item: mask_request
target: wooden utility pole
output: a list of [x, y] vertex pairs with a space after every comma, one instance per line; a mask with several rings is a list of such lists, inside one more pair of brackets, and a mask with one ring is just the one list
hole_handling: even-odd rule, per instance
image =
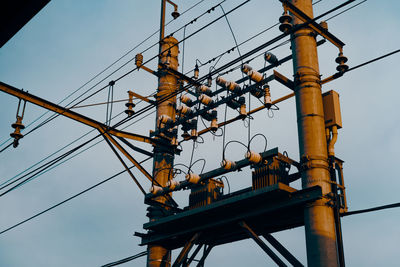
[[[178, 70], [178, 57], [179, 49], [177, 44], [178, 42], [175, 38], [171, 37], [164, 38], [165, 8], [165, 0], [162, 0], [161, 15], [160, 38], [159, 74], [158, 87], [158, 91], [156, 97], [156, 101], [163, 100], [161, 103], [157, 103], [156, 131], [160, 130], [161, 125], [160, 120], [160, 116], [167, 116], [173, 121], [175, 121], [176, 105], [176, 96], [170, 97], [166, 100], [164, 99], [177, 91], [178, 83], [176, 76], [169, 74], [165, 71], [163, 69], [162, 65], [165, 65], [174, 70]], [[154, 145], [153, 178], [162, 186], [166, 186], [167, 181], [171, 178], [171, 168], [173, 167], [174, 155], [174, 151], [168, 150], [163, 147]], [[148, 245], [147, 267], [165, 267], [171, 265], [171, 251], [161, 246], [155, 245]], [[163, 216], [161, 208], [153, 206], [150, 206], [148, 215], [151, 222]], [[165, 197], [157, 197], [155, 201], [165, 203]]]
[[[325, 127], [323, 106], [318, 61], [316, 40], [314, 32], [309, 27], [305, 27], [293, 32], [291, 39], [291, 44], [293, 55], [293, 63], [296, 85], [295, 89], [300, 155], [303, 168], [302, 175], [302, 187], [306, 188], [317, 185], [321, 187], [322, 191], [325, 196], [332, 191], [331, 187], [327, 151], [327, 143], [325, 135]], [[305, 208], [304, 213], [305, 230], [307, 251], [308, 266], [338, 266], [338, 258], [336, 244], [335, 224], [334, 217], [333, 208], [328, 205], [328, 199], [324, 198], [314, 202]], [[291, 3], [310, 17], [313, 18], [313, 11], [312, 0], [291, 0]], [[294, 25], [304, 23], [295, 16], [293, 16]]]

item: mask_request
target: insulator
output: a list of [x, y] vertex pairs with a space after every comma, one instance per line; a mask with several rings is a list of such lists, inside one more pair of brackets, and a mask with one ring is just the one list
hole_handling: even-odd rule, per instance
[[124, 105], [128, 108], [125, 111], [125, 112], [129, 117], [133, 115], [135, 113], [133, 109], [136, 105], [133, 102], [133, 93], [132, 91], [128, 91], [129, 97], [128, 102]]
[[167, 115], [161, 115], [159, 118], [159, 122], [164, 124], [168, 124], [173, 123], [173, 120]]
[[197, 129], [192, 129], [190, 133], [190, 138], [193, 139], [197, 139], [198, 135]]
[[279, 26], [280, 31], [285, 32], [289, 31], [292, 27], [291, 21], [292, 23], [292, 18], [289, 14], [285, 13], [279, 19], [279, 20], [281, 24]]
[[217, 118], [213, 118], [211, 121], [210, 129], [212, 132], [216, 132], [218, 128], [218, 125]]
[[258, 83], [259, 81], [260, 83], [263, 79], [263, 75], [260, 73], [254, 70], [252, 70], [247, 73], [251, 80]]
[[276, 56], [270, 52], [266, 52], [264, 55], [264, 57], [265, 61], [266, 61], [272, 65], [276, 65], [278, 62], [278, 60]]
[[180, 15], [180, 13], [176, 10], [174, 10], [171, 14], [171, 15], [173, 18], [174, 19], [178, 18]]
[[272, 101], [271, 98], [270, 89], [269, 85], [265, 84], [267, 85], [264, 85], [264, 104], [269, 110], [272, 105]]
[[208, 86], [204, 85], [199, 85], [201, 86], [197, 87], [198, 92], [205, 94], [210, 96], [212, 93], [211, 89]]
[[232, 81], [228, 82], [226, 82], [225, 86], [228, 90], [233, 92], [235, 93], [239, 93], [241, 91], [241, 87], [236, 83]]
[[204, 94], [203, 94], [199, 96], [198, 99], [202, 104], [210, 106], [209, 105], [215, 104], [214, 103], [214, 102], [211, 97], [208, 96]]
[[17, 116], [17, 118], [16, 122], [11, 125], [13, 127], [11, 128], [18, 129], [16, 128], [23, 129], [26, 127], [22, 124], [22, 119], [24, 119], [20, 116]]
[[226, 170], [232, 170], [236, 169], [236, 163], [232, 161], [224, 159], [221, 163], [221, 167], [225, 169]]
[[245, 117], [247, 116], [246, 105], [247, 104], [242, 104], [240, 107], [240, 108], [239, 112], [240, 116]]
[[159, 193], [163, 191], [163, 188], [159, 186], [155, 185], [152, 185], [150, 188], [150, 193], [154, 194]]
[[248, 72], [252, 70], [252, 67], [247, 64], [244, 64], [241, 69], [242, 72], [247, 74]]
[[143, 55], [141, 53], [137, 53], [139, 54], [136, 54], [135, 59], [135, 63], [137, 67], [138, 67], [142, 66], [143, 62]]
[[173, 190], [180, 184], [179, 181], [174, 180], [171, 180], [167, 181], [166, 185], [169, 189]]
[[193, 106], [193, 100], [189, 97], [186, 95], [182, 95], [180, 98], [183, 103], [190, 107]]
[[264, 90], [262, 90], [262, 89], [258, 87], [255, 87], [251, 89], [250, 92], [254, 97], [261, 98], [264, 94]]
[[326, 30], [328, 30], [328, 23], [326, 21], [322, 21], [318, 24], [320, 24], [320, 26]]
[[345, 64], [348, 60], [347, 57], [344, 56], [342, 52], [341, 51], [336, 59], [335, 58], [336, 63], [340, 64], [336, 67], [336, 69], [337, 71], [342, 73], [343, 72], [347, 71], [349, 68], [349, 66]]
[[262, 160], [262, 158], [260, 154], [252, 151], [248, 151], [245, 155], [245, 159], [246, 158], [251, 162], [255, 164], [257, 164], [261, 162]]
[[197, 80], [199, 76], [199, 68], [197, 64], [195, 65], [194, 74], [194, 79], [196, 79]]
[[177, 110], [180, 114], [187, 115], [189, 115], [193, 113], [193, 111], [188, 107], [184, 105], [182, 105], [178, 107]]
[[220, 76], [216, 78], [216, 81], [217, 85], [222, 86], [220, 87], [225, 87], [227, 82], [223, 77]]
[[196, 174], [192, 173], [188, 173], [185, 177], [188, 182], [196, 184], [199, 183], [200, 179], [200, 176]]

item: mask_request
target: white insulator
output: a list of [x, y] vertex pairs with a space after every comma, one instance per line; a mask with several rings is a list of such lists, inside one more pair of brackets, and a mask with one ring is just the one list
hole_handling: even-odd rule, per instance
[[226, 82], [228, 82], [222, 77], [220, 76], [216, 78], [216, 82], [219, 86], [224, 87], [225, 87]]
[[169, 180], [166, 185], [169, 189], [173, 190], [180, 184], [179, 181], [173, 180]]
[[252, 70], [247, 73], [251, 80], [255, 82], [261, 82], [263, 79], [263, 75], [260, 73], [254, 70]]
[[196, 184], [199, 183], [200, 179], [200, 176], [196, 174], [192, 173], [188, 173], [185, 177], [188, 182]]
[[260, 154], [253, 151], [249, 151], [245, 154], [245, 158], [246, 158], [251, 162], [257, 164], [261, 162], [262, 160], [262, 158]]
[[184, 105], [182, 105], [178, 107], [177, 110], [179, 113], [187, 115], [192, 113], [192, 110], [188, 107]]
[[241, 91], [241, 87], [236, 83], [232, 81], [228, 82], [227, 81], [225, 85], [228, 90], [233, 92], [237, 93]]
[[243, 73], [247, 73], [252, 70], [252, 67], [247, 64], [244, 64], [241, 69]]
[[211, 120], [211, 124], [210, 127], [211, 131], [215, 132], [216, 130], [217, 132], [218, 126], [217, 118], [215, 118]]
[[210, 88], [208, 86], [204, 85], [200, 85], [198, 88], [199, 92], [206, 94], [210, 94], [212, 92]]
[[232, 170], [236, 168], [236, 163], [232, 161], [228, 160], [227, 161], [226, 159], [221, 162], [221, 167], [225, 169], [226, 170]]
[[201, 103], [205, 105], [209, 105], [213, 104], [213, 102], [212, 98], [204, 94], [200, 95], [198, 99]]
[[247, 116], [246, 105], [244, 104], [243, 103], [240, 107], [239, 114], [242, 116]]
[[150, 187], [150, 193], [154, 194], [159, 193], [163, 191], [163, 188], [159, 186], [153, 185]]
[[197, 129], [191, 129], [190, 137], [195, 139], [196, 137], [197, 139], [198, 135]]
[[268, 85], [265, 85], [264, 88], [264, 105], [268, 108], [270, 108], [272, 106], [272, 102], [271, 98], [270, 89]]
[[171, 118], [167, 115], [162, 115], [159, 117], [159, 121], [162, 123], [166, 124], [171, 123], [173, 122]]
[[180, 101], [186, 104], [189, 105], [192, 103], [192, 99], [186, 95], [182, 95], [180, 99], [182, 100]]

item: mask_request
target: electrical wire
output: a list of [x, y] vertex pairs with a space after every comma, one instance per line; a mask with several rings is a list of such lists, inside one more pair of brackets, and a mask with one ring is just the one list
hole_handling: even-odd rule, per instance
[[111, 267], [119, 265], [133, 260], [147, 255], [148, 254], [147, 251], [144, 251], [137, 254], [120, 260], [110, 263], [100, 266], [103, 267]]
[[364, 66], [377, 61], [390, 56], [395, 54], [399, 52], [400, 52], [400, 49], [398, 49], [396, 50], [379, 57], [373, 59], [363, 63], [350, 68], [345, 72], [349, 72]]
[[347, 212], [341, 214], [342, 217], [347, 216], [359, 214], [371, 212], [387, 209], [400, 207], [400, 201], [399, 203], [395, 203], [387, 205], [380, 206], [372, 208], [359, 210]]
[[329, 21], [329, 20], [334, 18], [354, 8], [362, 4], [363, 3], [364, 3], [368, 0], [364, 0], [360, 2], [340, 12], [339, 13], [332, 16], [326, 19], [325, 21]]
[[[5, 233], [39, 216], [67, 202], [101, 185], [122, 174], [126, 172], [126, 170], [123, 170], [119, 172], [94, 185], [60, 202], [36, 214], [12, 226], [4, 230], [0, 231], [0, 235]], [[141, 164], [152, 158], [153, 157], [148, 157], [140, 162], [140, 164]], [[133, 166], [128, 169], [131, 169], [135, 167], [136, 166]]]

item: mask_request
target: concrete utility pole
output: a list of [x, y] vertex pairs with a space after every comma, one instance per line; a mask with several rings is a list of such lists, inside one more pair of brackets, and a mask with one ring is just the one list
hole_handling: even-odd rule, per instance
[[[327, 143], [325, 135], [325, 125], [319, 71], [316, 40], [313, 31], [307, 27], [299, 30], [292, 34], [292, 39], [293, 64], [296, 84], [295, 91], [297, 115], [300, 155], [304, 168], [302, 172], [302, 187], [306, 188], [317, 185], [321, 187], [324, 195], [330, 193], [331, 189], [327, 151]], [[336, 244], [335, 224], [334, 217], [333, 208], [327, 205], [328, 199], [324, 198], [313, 203], [305, 208], [304, 215], [307, 252], [308, 266], [339, 266]], [[310, 17], [313, 18], [313, 13], [312, 0], [291, 0], [291, 3]], [[293, 16], [294, 25], [304, 22]]]
[[[165, 8], [165, 0], [162, 0], [161, 15], [160, 38], [160, 52], [159, 63], [166, 64], [170, 69], [178, 70], [178, 57], [179, 49], [177, 44], [178, 42], [175, 38], [171, 37], [164, 38]], [[167, 181], [170, 179], [170, 171], [173, 166], [174, 156], [174, 152], [158, 146], [154, 146], [153, 175], [154, 179], [162, 186], [166, 186]], [[147, 267], [165, 267], [171, 265], [171, 251], [161, 246], [153, 245], [148, 245]], [[158, 91], [156, 97], [157, 101], [177, 91], [178, 82], [176, 76], [164, 72], [160, 64], [159, 67], [159, 72]], [[175, 122], [176, 104], [176, 95], [163, 102], [157, 104], [156, 131], [160, 126], [160, 116], [167, 116]], [[150, 206], [148, 215], [151, 222], [163, 216], [162, 211], [158, 207]], [[157, 197], [156, 201], [165, 203], [165, 197]]]

